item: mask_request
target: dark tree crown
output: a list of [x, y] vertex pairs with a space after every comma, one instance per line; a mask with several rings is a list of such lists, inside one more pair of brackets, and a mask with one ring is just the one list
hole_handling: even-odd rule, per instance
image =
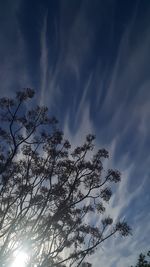
[[[34, 91], [28, 88], [16, 93], [16, 99], [3, 98], [0, 100], [1, 116], [0, 141], [0, 265], [4, 267], [9, 265], [12, 260], [15, 251], [23, 249], [29, 254], [27, 266], [47, 267], [68, 265], [79, 266], [87, 255], [93, 254], [97, 246], [118, 232], [123, 236], [127, 236], [130, 232], [130, 228], [126, 222], [118, 222], [114, 225], [112, 217], [105, 217], [105, 202], [109, 202], [112, 194], [111, 187], [111, 183], [117, 183], [121, 180], [120, 172], [116, 170], [110, 169], [104, 172], [103, 167], [103, 162], [108, 156], [108, 152], [104, 149], [100, 149], [94, 154], [94, 141], [95, 137], [91, 134], [87, 136], [83, 145], [79, 146], [72, 150], [69, 141], [64, 139], [63, 134], [58, 128], [57, 119], [48, 117], [48, 111], [47, 107], [34, 107], [30, 110], [26, 110], [26, 102], [34, 96]], [[100, 219], [96, 226], [92, 226], [90, 218], [95, 213]]]
[[[146, 255], [142, 253], [140, 254], [136, 265], [134, 266], [137, 267], [150, 267], [150, 263], [149, 259], [150, 255], [150, 251], [148, 251], [148, 253]], [[132, 265], [131, 267], [133, 267]]]

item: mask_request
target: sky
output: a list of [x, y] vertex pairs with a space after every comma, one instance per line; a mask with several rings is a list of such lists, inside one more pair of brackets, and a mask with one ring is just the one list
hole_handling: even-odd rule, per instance
[[80, 144], [88, 133], [94, 133], [96, 137], [96, 147], [104, 147], [109, 150], [110, 158], [106, 166], [112, 166], [120, 170], [122, 174], [122, 181], [119, 185], [107, 208], [107, 212], [113, 216], [114, 220], [121, 219], [127, 220], [133, 230], [133, 235], [125, 239], [116, 237], [103, 244], [90, 259], [94, 267], [126, 267], [134, 264], [139, 252], [146, 252], [150, 247], [150, 196], [149, 192], [150, 184], [150, 156], [149, 152], [150, 144], [150, 43], [150, 0], [144, 0], [71, 0], [12, 0], [0, 1], [0, 79], [1, 83], [0, 90], [1, 96], [13, 96], [15, 91], [28, 87], [34, 88], [36, 92], [36, 99], [39, 104], [48, 106], [51, 114], [55, 115], [58, 119], [66, 137], [75, 145]]

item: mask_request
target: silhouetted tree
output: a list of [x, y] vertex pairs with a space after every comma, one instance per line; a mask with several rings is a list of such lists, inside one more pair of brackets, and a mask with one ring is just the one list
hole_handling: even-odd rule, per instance
[[[94, 148], [94, 135], [87, 136], [84, 144], [72, 150], [69, 142], [63, 138], [63, 134], [57, 127], [57, 122], [55, 118], [49, 118], [47, 108], [37, 106], [27, 111], [27, 101], [34, 96], [34, 91], [30, 89], [26, 89], [17, 93], [15, 99], [4, 98], [0, 99], [1, 117], [0, 140], [0, 266], [8, 266], [12, 261], [14, 253], [21, 250], [26, 251], [28, 255], [26, 266], [49, 267], [54, 266], [74, 265], [79, 266], [86, 256], [92, 254], [95, 250], [97, 246], [118, 232], [123, 236], [127, 236], [130, 232], [130, 229], [126, 222], [118, 222], [114, 225], [112, 217], [104, 217], [105, 208], [103, 203], [109, 201], [112, 193], [110, 187], [112, 183], [116, 183], [120, 181], [120, 173], [116, 170], [109, 169], [106, 173], [103, 169], [103, 159], [108, 158], [108, 152], [104, 149], [98, 150], [95, 154], [92, 152]], [[93, 213], [99, 216], [95, 226], [93, 226], [92, 217]]]
[[[150, 257], [150, 251], [146, 254], [148, 255], [146, 255], [142, 253], [139, 255], [138, 261], [136, 265], [134, 266], [137, 267], [150, 267], [150, 260], [149, 262], [147, 257]], [[133, 267], [132, 265], [131, 267]]]

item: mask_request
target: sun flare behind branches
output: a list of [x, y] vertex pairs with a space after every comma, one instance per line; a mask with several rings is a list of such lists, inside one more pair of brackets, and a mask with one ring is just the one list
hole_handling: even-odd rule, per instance
[[14, 260], [11, 266], [12, 267], [25, 267], [28, 259], [28, 257], [27, 253], [23, 251], [20, 251], [14, 254]]

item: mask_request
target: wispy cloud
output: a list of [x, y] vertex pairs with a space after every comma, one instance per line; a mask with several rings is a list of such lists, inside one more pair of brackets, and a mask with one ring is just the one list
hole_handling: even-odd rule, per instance
[[40, 88], [41, 92], [40, 99], [40, 103], [41, 105], [44, 104], [45, 100], [44, 100], [46, 93], [47, 82], [48, 76], [47, 78], [48, 72], [48, 55], [47, 38], [47, 19], [48, 13], [46, 13], [44, 18], [43, 27], [41, 31], [41, 40], [40, 38], [41, 46], [41, 54], [40, 61], [41, 79], [41, 83]]
[[[90, 1], [83, 1], [79, 4], [75, 2], [68, 5], [69, 1], [60, 1], [59, 12], [59, 20], [55, 14], [53, 25], [49, 24], [49, 14], [50, 10], [48, 6], [42, 22], [40, 37], [38, 36], [40, 50], [37, 51], [39, 66], [34, 66], [40, 70], [40, 82], [39, 86], [40, 104], [48, 105], [51, 110], [60, 115], [65, 137], [71, 141], [73, 147], [82, 143], [89, 132], [97, 135], [96, 147], [106, 147], [110, 153], [110, 158], [105, 164], [105, 168], [115, 167], [122, 172], [122, 181], [117, 188], [107, 208], [107, 213], [111, 215], [115, 221], [120, 218], [130, 220], [134, 231], [133, 236], [122, 241], [116, 238], [106, 242], [92, 259], [93, 266], [124, 267], [132, 264], [135, 254], [146, 248], [148, 243], [146, 235], [149, 230], [149, 213], [147, 212], [149, 199], [146, 190], [149, 186], [149, 175], [150, 158], [149, 153], [150, 119], [150, 110], [149, 106], [150, 96], [150, 88], [149, 67], [150, 63], [149, 50], [150, 45], [149, 24], [149, 13], [145, 14], [142, 20], [138, 17], [141, 1], [138, 1], [133, 15], [127, 26], [121, 39], [115, 62], [110, 62], [109, 57], [105, 67], [101, 58], [113, 54], [114, 50], [108, 51], [107, 46], [102, 49], [101, 44], [106, 33], [100, 34], [105, 30], [102, 22], [109, 9], [103, 6], [103, 1], [96, 1], [91, 5]], [[0, 64], [0, 78], [2, 82], [1, 94], [11, 94], [11, 92], [27, 86], [36, 87], [32, 79], [32, 75], [28, 69], [29, 59], [27, 44], [31, 40], [26, 40], [20, 27], [16, 14], [21, 0], [16, 0], [9, 7], [7, 16], [11, 21], [7, 24], [5, 19], [1, 36], [0, 49], [2, 57]], [[49, 26], [54, 27], [53, 31], [54, 51], [50, 49]], [[110, 20], [113, 25], [111, 35], [115, 40], [115, 16], [113, 15]], [[95, 12], [98, 4], [99, 11], [96, 18]], [[98, 31], [99, 24], [102, 30]], [[99, 224], [98, 218], [94, 217]], [[32, 40], [34, 45], [36, 40]]]
[[77, 127], [78, 127], [78, 130], [73, 134], [69, 127], [69, 117], [66, 117], [66, 119], [64, 125], [64, 135], [71, 143], [73, 148], [74, 147], [75, 147], [82, 144], [85, 140], [86, 135], [90, 133], [93, 134], [95, 133], [95, 130], [92, 122], [90, 117], [89, 106], [87, 102], [86, 104], [84, 104], [82, 112], [80, 115], [80, 122]]
[[[149, 92], [150, 81], [147, 70], [150, 62], [150, 58], [148, 57], [150, 44], [149, 31], [147, 25], [147, 21], [143, 22], [143, 27], [145, 30], [141, 33], [135, 31], [135, 24], [137, 24], [137, 15], [136, 11], [133, 19], [124, 34], [121, 41], [118, 55], [107, 90], [106, 98], [99, 110], [100, 117], [99, 122], [102, 116], [110, 116], [110, 121], [98, 132], [97, 126], [92, 123], [92, 117], [90, 113], [90, 108], [94, 105], [90, 101], [87, 109], [87, 85], [79, 103], [77, 115], [82, 117], [75, 136], [72, 136], [65, 124], [65, 130], [75, 144], [77, 144], [86, 129], [96, 132], [98, 138], [97, 145], [100, 144], [106, 145], [111, 155], [111, 161], [109, 164], [114, 167], [115, 166], [122, 171], [122, 180], [120, 184], [117, 188], [106, 210], [108, 214], [112, 215], [115, 222], [119, 219], [130, 219], [131, 226], [133, 227], [133, 236], [121, 241], [116, 237], [115, 239], [105, 243], [97, 254], [91, 258], [94, 266], [124, 266], [130, 266], [135, 261], [135, 257], [143, 250], [148, 249], [148, 241], [146, 237], [149, 227], [148, 223], [149, 219], [149, 213], [143, 215], [142, 210], [149, 200], [148, 197], [143, 199], [145, 189], [149, 184], [149, 175], [147, 172], [150, 162], [148, 151], [146, 152], [146, 144], [148, 141], [148, 137], [150, 130], [148, 121], [150, 116], [149, 110], [150, 90]], [[139, 208], [139, 199], [144, 200], [143, 204]], [[107, 133], [109, 136], [109, 142], [105, 143]], [[103, 84], [100, 76], [99, 85]], [[134, 210], [131, 209], [134, 205]]]

